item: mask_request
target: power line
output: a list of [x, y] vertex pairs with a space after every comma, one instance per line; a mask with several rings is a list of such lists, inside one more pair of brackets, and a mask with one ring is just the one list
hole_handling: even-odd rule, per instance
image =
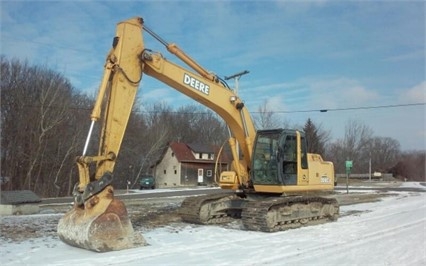
[[[426, 103], [413, 103], [409, 104], [398, 104], [390, 105], [370, 106], [352, 107], [340, 108], [320, 109], [301, 110], [291, 111], [272, 111], [275, 113], [296, 113], [317, 112], [322, 112], [343, 111], [357, 110], [378, 109], [391, 108], [406, 107], [417, 106], [426, 105]], [[258, 113], [260, 112], [256, 112], [254, 113]]]
[[[410, 103], [406, 104], [383, 105], [377, 106], [369, 106], [353, 107], [341, 108], [319, 109], [302, 110], [288, 111], [270, 111], [273, 113], [296, 113], [319, 112], [323, 112], [342, 111], [359, 110], [376, 109], [395, 108], [406, 107], [419, 106], [426, 105], [426, 103]], [[159, 113], [164, 113], [187, 114], [209, 114], [209, 112], [188, 112], [184, 111], [180, 112], [179, 110], [173, 111], [146, 111], [136, 110], [135, 113], [144, 113], [148, 114]], [[67, 109], [81, 110], [85, 110], [89, 111], [93, 108], [83, 107], [71, 107], [71, 106]], [[23, 105], [23, 107], [28, 108], [39, 108], [39, 105]], [[52, 108], [54, 109], [63, 108], [63, 106], [48, 106], [45, 108]], [[263, 113], [258, 111], [250, 112], [251, 113], [256, 114]]]

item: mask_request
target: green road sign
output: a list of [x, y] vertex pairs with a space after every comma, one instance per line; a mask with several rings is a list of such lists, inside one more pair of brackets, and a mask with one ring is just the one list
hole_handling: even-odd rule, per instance
[[347, 175], [348, 173], [349, 175], [353, 166], [353, 161], [345, 161], [346, 171]]

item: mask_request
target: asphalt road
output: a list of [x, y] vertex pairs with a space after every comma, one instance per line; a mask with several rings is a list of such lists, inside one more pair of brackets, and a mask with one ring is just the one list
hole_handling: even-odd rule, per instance
[[[164, 191], [158, 192], [150, 191], [150, 193], [128, 193], [124, 190], [117, 190], [115, 194], [116, 197], [123, 200], [141, 199], [148, 198], [154, 198], [188, 196], [219, 193], [232, 193], [228, 190], [214, 189], [211, 188], [201, 189], [196, 189], [176, 190]], [[417, 188], [399, 187], [349, 187], [349, 191], [354, 190], [358, 190], [364, 191], [373, 190], [382, 192], [395, 191], [420, 192], [426, 192], [424, 189]], [[52, 198], [42, 199], [41, 204], [52, 204], [69, 203], [73, 202], [73, 197], [62, 197], [60, 198]], [[339, 186], [334, 189], [336, 190], [341, 191], [346, 191], [346, 186]]]
[[[133, 199], [156, 198], [169, 197], [188, 196], [201, 195], [205, 194], [224, 193], [232, 193], [228, 190], [217, 189], [213, 189], [209, 188], [210, 189], [192, 189], [182, 190], [172, 191], [174, 190], [158, 192], [150, 191], [150, 193], [126, 193], [126, 191], [122, 191], [120, 190], [116, 191], [115, 196], [116, 197], [123, 200]], [[42, 200], [41, 204], [52, 204], [69, 203], [73, 202], [73, 197], [62, 197], [60, 198], [47, 198]]]

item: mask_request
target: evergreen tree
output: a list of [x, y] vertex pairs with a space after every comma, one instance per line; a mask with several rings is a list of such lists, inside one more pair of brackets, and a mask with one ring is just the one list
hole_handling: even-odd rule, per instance
[[326, 143], [328, 137], [328, 133], [326, 132], [322, 132], [320, 127], [318, 128], [313, 122], [309, 117], [305, 124], [303, 130], [304, 130], [307, 142], [307, 149], [309, 153], [311, 153], [324, 154], [325, 150], [325, 141]]

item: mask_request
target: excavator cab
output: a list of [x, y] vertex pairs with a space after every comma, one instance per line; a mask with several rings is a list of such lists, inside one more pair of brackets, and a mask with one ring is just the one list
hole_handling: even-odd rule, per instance
[[315, 191], [332, 191], [334, 187], [334, 167], [332, 162], [324, 161], [319, 154], [308, 153], [306, 140], [304, 132], [291, 129], [274, 129], [272, 130], [258, 130], [256, 136], [253, 147], [253, 157], [250, 175], [251, 181], [254, 187], [255, 191], [260, 192], [282, 194], [281, 193]]
[[254, 185], [276, 185], [280, 186], [291, 185], [297, 185], [299, 173], [298, 169], [307, 169], [307, 154], [304, 133], [296, 130], [284, 129], [275, 129], [271, 130], [258, 130], [253, 151], [253, 162], [251, 174], [251, 179]]

